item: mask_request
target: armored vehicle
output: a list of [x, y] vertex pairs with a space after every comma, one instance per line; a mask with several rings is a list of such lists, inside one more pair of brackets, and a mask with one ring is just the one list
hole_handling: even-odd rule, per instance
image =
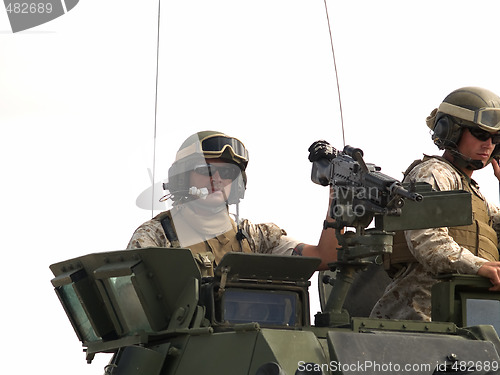
[[331, 374], [500, 374], [500, 340], [495, 329], [500, 328], [500, 294], [488, 291], [489, 281], [478, 276], [444, 275], [432, 292], [432, 322], [373, 319], [349, 313], [345, 306], [367, 303], [364, 299], [356, 301], [355, 284], [365, 269], [381, 262], [381, 258], [391, 253], [393, 235], [397, 231], [435, 226], [464, 225], [471, 222], [469, 193], [463, 191], [435, 192], [426, 184], [403, 185], [380, 172], [378, 167], [363, 162], [361, 149], [347, 148], [331, 161], [322, 160], [313, 165], [312, 180], [323, 185], [341, 189], [334, 194], [331, 213], [339, 242], [338, 262], [330, 265], [331, 271], [321, 276], [320, 292], [322, 311], [315, 315], [314, 324], [310, 321], [309, 280], [321, 261], [315, 258], [236, 253], [228, 253], [217, 266], [213, 277], [202, 277], [190, 249], [154, 248], [96, 253], [53, 264], [51, 269], [55, 276], [52, 283], [76, 333], [85, 348], [87, 361], [92, 361], [96, 353], [115, 353], [104, 373], [124, 375], [197, 374], [258, 375]]

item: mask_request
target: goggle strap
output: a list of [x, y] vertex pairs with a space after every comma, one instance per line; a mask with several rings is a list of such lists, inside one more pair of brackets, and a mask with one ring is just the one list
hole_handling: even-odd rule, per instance
[[492, 126], [484, 124], [482, 120], [482, 111], [493, 111], [497, 112], [500, 111], [500, 108], [493, 108], [481, 109], [474, 111], [461, 107], [453, 105], [449, 103], [444, 102], [439, 105], [439, 111], [452, 116], [468, 121], [476, 123], [479, 127], [486, 131], [493, 132], [500, 130], [497, 126]]
[[460, 118], [464, 120], [474, 122], [475, 118], [475, 111], [470, 110], [462, 107], [457, 106], [444, 102], [442, 102], [439, 107], [438, 111], [453, 116]]
[[175, 161], [177, 161], [185, 158], [189, 156], [194, 154], [198, 154], [202, 155], [202, 153], [199, 142], [196, 142], [182, 149], [177, 152]]

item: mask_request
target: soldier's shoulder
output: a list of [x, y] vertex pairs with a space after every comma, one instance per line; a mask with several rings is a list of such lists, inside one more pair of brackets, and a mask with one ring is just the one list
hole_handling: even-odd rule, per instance
[[437, 156], [431, 156], [425, 155], [423, 159], [420, 163], [415, 164], [413, 168], [409, 171], [409, 175], [435, 175], [455, 176], [457, 173], [451, 165], [446, 161], [442, 158]]
[[461, 184], [461, 178], [459, 173], [445, 160], [440, 157], [426, 155], [422, 161], [413, 166], [413, 168], [406, 174], [405, 181], [408, 182], [413, 180], [419, 182], [427, 182], [436, 190], [448, 190], [460, 188]]

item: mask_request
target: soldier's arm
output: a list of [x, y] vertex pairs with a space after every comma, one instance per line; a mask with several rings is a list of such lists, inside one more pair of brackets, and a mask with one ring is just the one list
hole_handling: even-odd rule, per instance
[[157, 222], [150, 221], [138, 227], [132, 236], [127, 247], [127, 249], [143, 248], [148, 247], [171, 247], [170, 243], [167, 239], [159, 221]]
[[333, 228], [329, 228], [322, 231], [318, 245], [302, 244], [299, 245], [299, 248], [294, 249], [294, 253], [300, 253], [304, 256], [316, 257], [321, 259], [321, 262], [317, 270], [328, 270], [328, 263], [336, 262], [337, 258], [337, 249], [339, 246], [337, 240], [335, 236], [335, 231]]

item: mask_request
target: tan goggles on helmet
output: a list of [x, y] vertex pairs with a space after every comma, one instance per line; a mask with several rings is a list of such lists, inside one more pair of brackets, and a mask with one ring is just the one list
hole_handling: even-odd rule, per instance
[[217, 156], [222, 155], [225, 149], [229, 148], [235, 156], [248, 162], [248, 153], [242, 142], [235, 138], [224, 136], [226, 135], [211, 135], [179, 151], [177, 154], [176, 161], [195, 153], [198, 153], [206, 155]]
[[204, 154], [221, 154], [226, 147], [230, 147], [234, 155], [246, 160], [248, 159], [248, 153], [244, 145], [238, 139], [225, 136], [216, 135], [205, 138], [201, 140], [202, 150]]
[[500, 108], [481, 108], [474, 111], [444, 102], [439, 106], [439, 112], [451, 115], [467, 121], [473, 122], [479, 125], [483, 129], [491, 132], [495, 132], [500, 130]]

